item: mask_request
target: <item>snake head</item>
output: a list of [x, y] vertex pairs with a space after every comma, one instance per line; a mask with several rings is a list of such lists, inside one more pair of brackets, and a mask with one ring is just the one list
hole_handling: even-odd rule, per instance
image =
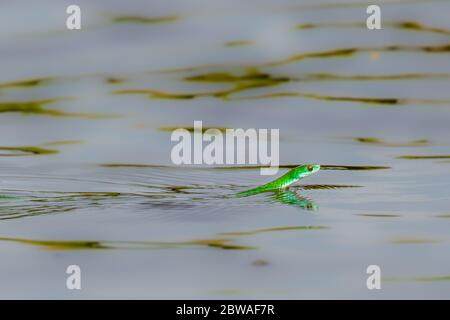
[[316, 164], [307, 164], [296, 167], [294, 170], [295, 174], [299, 180], [300, 179], [303, 178], [312, 174], [320, 170], [320, 165]]

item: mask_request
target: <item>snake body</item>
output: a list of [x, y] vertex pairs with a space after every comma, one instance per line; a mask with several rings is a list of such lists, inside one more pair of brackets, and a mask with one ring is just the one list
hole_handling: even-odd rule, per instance
[[240, 197], [245, 197], [255, 195], [263, 192], [274, 191], [287, 188], [287, 187], [303, 178], [312, 174], [320, 170], [320, 165], [316, 164], [306, 164], [295, 167], [280, 177], [270, 182], [260, 186], [235, 194], [235, 196]]

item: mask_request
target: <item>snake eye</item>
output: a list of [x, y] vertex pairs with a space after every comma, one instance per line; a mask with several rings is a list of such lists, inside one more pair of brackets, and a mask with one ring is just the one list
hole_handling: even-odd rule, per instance
[[312, 170], [313, 172], [313, 166], [309, 165], [307, 166], [307, 170], [311, 172]]

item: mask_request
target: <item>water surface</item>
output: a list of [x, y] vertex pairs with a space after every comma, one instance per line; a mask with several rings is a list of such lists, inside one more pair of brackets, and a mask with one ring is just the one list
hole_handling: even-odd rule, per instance
[[[125, 2], [79, 1], [83, 15], [82, 31], [66, 31], [64, 23], [66, 2], [46, 0], [35, 4], [18, 1], [0, 6], [0, 180], [0, 298], [450, 298], [450, 209], [449, 205], [450, 169], [450, 26], [448, 1], [381, 1], [384, 30], [368, 31], [364, 26], [366, 2], [289, 1], [141, 1]], [[170, 161], [170, 129], [193, 126], [193, 120], [201, 120], [206, 128], [280, 128], [280, 174], [298, 163], [321, 163], [324, 169], [287, 191], [244, 198], [227, 198], [232, 194], [268, 181], [269, 177], [259, 176], [259, 168], [176, 167]], [[66, 266], [77, 263], [82, 269], [82, 290], [76, 292], [65, 289]], [[383, 279], [381, 291], [366, 289], [366, 267], [372, 264], [380, 265]]]

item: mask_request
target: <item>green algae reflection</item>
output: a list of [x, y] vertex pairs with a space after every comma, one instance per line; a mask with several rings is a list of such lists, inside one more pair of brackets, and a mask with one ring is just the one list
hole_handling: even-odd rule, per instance
[[43, 84], [53, 79], [51, 78], [37, 78], [35, 79], [23, 80], [10, 82], [6, 83], [0, 83], [0, 89], [7, 88], [24, 88], [35, 87]]
[[16, 156], [37, 155], [45, 155], [56, 154], [59, 152], [58, 150], [39, 147], [33, 146], [8, 147], [0, 146], [0, 151], [8, 151], [8, 153], [0, 153], [0, 156]]
[[389, 142], [385, 141], [385, 140], [373, 137], [357, 137], [352, 139], [363, 144], [376, 145], [388, 147], [421, 147], [430, 145], [430, 141], [426, 139], [420, 139], [401, 143]]
[[[178, 129], [181, 129], [186, 130], [191, 133], [195, 132], [195, 128], [191, 126], [180, 126], [178, 127], [163, 127], [159, 128], [160, 131], [167, 132], [172, 132]], [[226, 133], [226, 129], [227, 130], [230, 128], [218, 127], [202, 127], [202, 134], [210, 134], [214, 132]]]
[[393, 214], [372, 214], [368, 213], [370, 214], [354, 214], [357, 216], [372, 218], [394, 218], [401, 217], [401, 215]]
[[69, 140], [64, 141], [54, 141], [46, 143], [41, 146], [0, 146], [0, 151], [6, 151], [3, 153], [0, 152], [0, 156], [21, 156], [42, 155], [50, 155], [59, 153], [59, 150], [53, 148], [49, 148], [46, 146], [51, 146], [68, 145], [81, 143], [81, 141]]
[[435, 276], [431, 276], [413, 277], [383, 277], [382, 280], [388, 282], [392, 283], [396, 283], [419, 282], [443, 282], [450, 281], [450, 275], [439, 275]]
[[[445, 43], [433, 45], [409, 45], [395, 44], [383, 46], [365, 47], [350, 47], [319, 51], [303, 52], [276, 59], [271, 61], [263, 62], [256, 64], [208, 64], [177, 68], [158, 70], [155, 72], [162, 73], [198, 72], [202, 70], [213, 68], [222, 70], [226, 69], [237, 68], [241, 70], [260, 70], [264, 68], [268, 68], [281, 66], [309, 60], [337, 58], [348, 58], [353, 56], [358, 53], [389, 52], [410, 52], [415, 53], [438, 54], [450, 52], [450, 43]], [[223, 73], [223, 71], [215, 71], [218, 73]]]
[[[5, 237], [0, 237], [0, 242], [12, 242], [41, 247], [48, 250], [96, 250], [119, 249], [176, 249], [192, 247], [206, 247], [227, 250], [248, 250], [257, 249], [253, 246], [247, 246], [235, 244], [234, 238], [220, 238], [198, 239], [183, 241], [113, 241], [96, 240], [94, 241], [86, 240], [41, 240], [21, 238]], [[328, 229], [328, 226], [315, 226], [286, 226], [266, 228], [234, 232], [226, 232], [219, 234], [223, 236], [251, 236], [263, 233], [281, 232], [288, 231], [307, 231]]]
[[450, 155], [403, 155], [405, 156], [400, 156], [396, 157], [399, 159], [416, 160], [424, 160], [443, 159], [450, 159]]
[[450, 74], [446, 73], [409, 73], [387, 74], [343, 74], [327, 73], [321, 72], [323, 73], [308, 73], [295, 80], [304, 82], [319, 81], [384, 81], [407, 80], [419, 80], [442, 79], [450, 79]]
[[232, 243], [233, 239], [205, 239], [175, 242], [151, 241], [93, 241], [75, 240], [71, 241], [61, 240], [39, 240], [19, 238], [0, 237], [0, 241], [7, 242], [14, 242], [29, 245], [42, 247], [49, 250], [95, 250], [118, 249], [173, 249], [187, 247], [209, 247], [227, 250], [248, 250], [255, 249], [255, 247], [238, 245]]
[[232, 232], [227, 232], [221, 233], [221, 235], [232, 236], [243, 236], [254, 235], [264, 233], [268, 233], [284, 231], [298, 231], [319, 230], [327, 229], [330, 227], [324, 226], [320, 226], [308, 225], [306, 226], [284, 226], [278, 227], [264, 228], [251, 230]]
[[408, 238], [404, 237], [406, 238], [399, 238], [391, 239], [389, 242], [389, 243], [394, 244], [434, 244], [439, 242], [439, 241], [431, 239], [421, 238]]
[[[265, 62], [254, 64], [204, 65], [182, 68], [163, 70], [157, 72], [162, 73], [196, 72], [196, 74], [183, 77], [184, 81], [212, 84], [222, 83], [230, 85], [230, 88], [207, 91], [187, 91], [173, 92], [160, 89], [149, 88], [141, 89], [126, 88], [114, 91], [115, 94], [141, 94], [153, 99], [191, 100], [204, 97], [219, 98], [238, 101], [260, 99], [297, 97], [322, 101], [362, 103], [377, 106], [426, 105], [450, 105], [450, 100], [429, 99], [394, 97], [372, 97], [338, 96], [312, 92], [288, 91], [273, 92], [254, 95], [242, 95], [237, 97], [233, 96], [238, 93], [245, 93], [253, 89], [273, 87], [293, 81], [344, 80], [389, 80], [435, 78], [449, 77], [449, 74], [416, 74], [382, 75], [341, 75], [319, 74], [305, 75], [297, 79], [286, 76], [272, 74], [264, 70], [271, 68], [295, 63], [311, 59], [319, 59], [342, 58], [350, 57], [358, 53], [401, 52], [413, 52], [431, 54], [450, 53], [450, 43], [435, 45], [411, 45], [413, 46], [395, 44], [377, 47], [354, 47], [320, 51], [304, 52]], [[237, 74], [226, 71], [231, 69], [241, 70]], [[214, 67], [214, 72], [201, 72]]]
[[157, 24], [174, 22], [180, 19], [178, 16], [156, 16], [152, 17], [146, 16], [136, 16], [128, 15], [126, 16], [118, 16], [113, 18], [112, 21], [115, 23], [121, 23], [142, 24]]
[[19, 113], [27, 115], [37, 115], [59, 117], [72, 117], [92, 119], [110, 117], [112, 115], [90, 113], [68, 112], [56, 109], [48, 108], [47, 109], [46, 105], [68, 99], [45, 99], [41, 100], [21, 101], [0, 102], [0, 113]]
[[[416, 21], [383, 21], [383, 27], [412, 31], [423, 32], [427, 32], [440, 34], [445, 35], [450, 35], [450, 30], [447, 29], [428, 26]], [[321, 28], [360, 28], [367, 29], [366, 23], [356, 22], [331, 22], [329, 23], [305, 23], [297, 25], [297, 30], [305, 30]]]
[[224, 43], [225, 47], [238, 47], [252, 45], [254, 42], [251, 40], [235, 40], [233, 41], [229, 41]]
[[308, 92], [294, 92], [287, 91], [283, 92], [277, 92], [252, 96], [245, 96], [236, 98], [233, 100], [256, 100], [274, 98], [280, 98], [297, 97], [310, 99], [323, 101], [342, 102], [347, 102], [367, 104], [375, 106], [393, 106], [397, 105], [399, 106], [416, 104], [414, 105], [450, 105], [450, 100], [428, 99], [416, 99], [389, 97], [384, 98], [372, 97], [337, 96], [326, 95]]
[[263, 73], [254, 68], [250, 68], [243, 74], [238, 75], [222, 72], [217, 72], [193, 75], [185, 78], [184, 81], [206, 83], [226, 83], [231, 85], [232, 88], [207, 92], [172, 92], [150, 89], [126, 89], [113, 91], [117, 94], [141, 94], [148, 95], [152, 98], [163, 99], [172, 99], [189, 100], [201, 97], [212, 97], [228, 99], [231, 95], [252, 89], [276, 86], [291, 80], [286, 77], [278, 77], [267, 73]]

